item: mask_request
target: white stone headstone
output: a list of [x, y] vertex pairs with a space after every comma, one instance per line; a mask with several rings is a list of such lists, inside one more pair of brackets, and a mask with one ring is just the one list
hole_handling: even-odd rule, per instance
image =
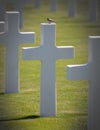
[[96, 0], [89, 0], [89, 5], [90, 5], [89, 9], [90, 11], [89, 16], [90, 14], [89, 18], [90, 16], [90, 21], [96, 21], [97, 17], [97, 9]]
[[88, 64], [78, 65], [68, 65], [67, 68], [67, 78], [70, 80], [89, 80], [90, 84], [89, 89], [89, 97], [88, 102], [89, 100], [88, 107], [88, 130], [100, 130], [100, 99], [99, 101], [100, 97], [100, 36], [90, 36], [89, 39], [89, 60]]
[[35, 35], [34, 32], [19, 32], [19, 13], [17, 12], [7, 12], [6, 14], [5, 29], [7, 30], [4, 32], [0, 33], [0, 44], [5, 44], [7, 48], [6, 49], [6, 72], [5, 79], [6, 77], [5, 86], [5, 93], [10, 93], [19, 92], [19, 81], [20, 77], [19, 72], [19, 62], [18, 58], [19, 60], [18, 50], [19, 44], [24, 43], [33, 43], [35, 39]]
[[68, 0], [68, 16], [70, 17], [74, 17], [76, 14], [76, 0]]
[[51, 11], [56, 11], [57, 9], [57, 0], [50, 0], [51, 4]]
[[35, 8], [39, 8], [41, 3], [40, 0], [35, 0], [34, 2]]
[[56, 114], [56, 60], [58, 59], [62, 59], [73, 58], [74, 54], [74, 48], [71, 46], [56, 46], [56, 24], [54, 23], [49, 24], [47, 23], [41, 23], [41, 45], [39, 47], [23, 48], [23, 52], [22, 50], [23, 55], [23, 59], [26, 60], [41, 60], [41, 80], [40, 97], [40, 115], [43, 116], [55, 116]]

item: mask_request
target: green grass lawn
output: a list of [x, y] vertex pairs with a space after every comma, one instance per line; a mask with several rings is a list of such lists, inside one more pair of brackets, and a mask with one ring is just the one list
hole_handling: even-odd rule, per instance
[[[99, 22], [89, 22], [88, 17], [88, 7], [87, 9], [88, 3], [84, 4], [86, 1], [78, 3], [78, 10], [77, 14], [75, 18], [69, 18], [67, 10], [67, 3], [63, 0], [62, 2], [59, 0], [58, 10], [55, 12], [50, 12], [50, 8], [48, 3], [44, 0], [42, 4], [43, 4], [41, 8], [37, 9], [33, 8], [31, 4], [24, 7], [24, 27], [21, 31], [29, 32], [33, 31], [36, 32], [36, 42], [33, 44], [25, 44], [19, 46], [19, 50], [20, 78], [20, 93], [16, 94], [4, 94], [5, 70], [5, 57], [6, 51], [4, 46], [0, 46], [0, 130], [87, 130], [87, 118], [88, 112], [87, 114], [88, 104], [88, 91], [89, 85], [88, 81], [70, 81], [66, 79], [66, 66], [70, 64], [83, 64], [88, 62], [88, 36], [93, 35], [100, 35], [100, 26]], [[56, 46], [75, 46], [75, 55], [74, 59], [58, 60], [56, 63], [56, 80], [57, 102], [57, 117], [40, 117], [40, 75], [41, 61], [22, 61], [22, 47], [27, 46], [27, 47], [32, 46], [39, 46], [41, 38], [40, 35], [40, 23], [45, 22], [47, 17], [53, 18], [56, 22]], [[87, 5], [85, 9], [84, 8], [85, 5]]]

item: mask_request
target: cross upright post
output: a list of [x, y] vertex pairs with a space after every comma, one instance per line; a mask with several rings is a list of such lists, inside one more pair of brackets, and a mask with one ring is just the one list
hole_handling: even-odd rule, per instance
[[0, 1], [0, 21], [4, 21], [5, 13], [5, 2], [3, 1], [4, 0]]
[[0, 22], [0, 32], [4, 32], [4, 28], [5, 22], [1, 21]]
[[57, 9], [57, 0], [50, 0], [51, 2], [51, 11], [56, 11]]
[[16, 11], [19, 11], [20, 13], [20, 28], [23, 28], [24, 24], [23, 15], [23, 7], [24, 7], [22, 2], [16, 2], [15, 7]]
[[41, 4], [40, 0], [34, 0], [34, 2], [35, 8], [39, 8]]
[[100, 56], [99, 58], [100, 52], [100, 36], [90, 36], [89, 39], [89, 60], [88, 64], [76, 65], [68, 65], [67, 68], [67, 78], [70, 80], [89, 80], [90, 84], [89, 91], [89, 98], [88, 102], [89, 100], [88, 107], [88, 130], [100, 130], [100, 99], [99, 101], [100, 97]]
[[7, 46], [6, 51], [6, 75], [5, 79], [6, 77], [5, 86], [5, 93], [10, 93], [19, 92], [19, 69], [18, 50], [19, 44], [24, 43], [33, 43], [35, 39], [35, 33], [33, 32], [27, 32], [29, 33], [23, 32], [19, 32], [19, 13], [17, 12], [7, 12], [6, 15], [6, 20], [5, 22], [6, 26], [5, 24], [6, 28], [5, 26], [6, 31], [1, 33], [0, 34], [0, 44], [5, 44]]
[[89, 9], [90, 13], [89, 11], [90, 17], [89, 15], [90, 21], [96, 21], [97, 17], [97, 5], [96, 0], [89, 0], [89, 5], [90, 5]]
[[74, 17], [76, 13], [76, 0], [68, 0], [69, 4], [68, 5], [68, 13], [69, 17]]
[[74, 48], [71, 46], [65, 47], [67, 46], [59, 46], [57, 47], [55, 43], [56, 39], [56, 24], [54, 23], [49, 24], [47, 23], [41, 23], [41, 45], [38, 47], [27, 48], [23, 48], [23, 52], [22, 50], [23, 55], [23, 59], [26, 60], [41, 60], [41, 79], [40, 96], [40, 115], [43, 116], [55, 116], [56, 114], [56, 79], [55, 72], [56, 60], [59, 59], [73, 58], [74, 52]]

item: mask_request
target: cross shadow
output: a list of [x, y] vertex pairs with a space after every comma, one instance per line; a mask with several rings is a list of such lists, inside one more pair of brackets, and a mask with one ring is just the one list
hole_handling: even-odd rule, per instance
[[20, 118], [7, 119], [0, 119], [0, 122], [10, 121], [19, 120], [26, 120], [39, 118], [41, 117], [38, 115], [28, 115], [30, 116], [18, 117]]
[[0, 95], [4, 95], [5, 93], [4, 92], [0, 92]]

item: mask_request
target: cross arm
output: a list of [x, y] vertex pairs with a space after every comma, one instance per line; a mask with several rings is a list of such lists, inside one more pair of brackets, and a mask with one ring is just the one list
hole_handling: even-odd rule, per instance
[[19, 41], [22, 43], [34, 43], [35, 41], [35, 32], [22, 32], [20, 33], [21, 35], [19, 38], [21, 39]]
[[74, 47], [72, 46], [64, 47], [66, 46], [58, 46], [60, 47], [56, 47], [56, 55], [57, 53], [56, 57], [59, 59], [62, 58], [60, 59], [73, 58], [74, 56]]
[[67, 79], [72, 80], [89, 80], [90, 78], [90, 65], [88, 64], [84, 64], [80, 65], [67, 65]]
[[24, 47], [22, 50], [22, 55], [24, 60], [37, 60], [37, 59], [41, 60], [42, 56], [41, 58], [42, 54], [41, 49], [40, 47]]

